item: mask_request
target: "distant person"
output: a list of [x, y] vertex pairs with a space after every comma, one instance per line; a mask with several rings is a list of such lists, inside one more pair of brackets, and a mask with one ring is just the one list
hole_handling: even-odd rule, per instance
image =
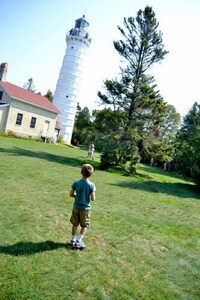
[[[71, 189], [69, 195], [70, 197], [74, 197], [75, 199], [73, 206], [72, 214], [70, 220], [72, 224], [72, 229], [71, 246], [81, 250], [85, 248], [85, 245], [83, 241], [84, 236], [90, 224], [90, 212], [91, 206], [90, 202], [95, 200], [95, 194], [96, 188], [94, 184], [88, 179], [92, 174], [94, 170], [93, 166], [89, 164], [84, 164], [81, 169], [82, 178], [80, 180], [76, 180], [71, 186]], [[77, 240], [76, 237], [77, 229], [80, 224], [81, 230], [80, 228], [80, 233]]]
[[88, 158], [94, 160], [94, 156], [93, 155], [95, 148], [95, 147], [92, 141], [90, 145], [89, 144], [88, 153]]
[[153, 166], [154, 164], [154, 158], [151, 158], [150, 162], [150, 166]]

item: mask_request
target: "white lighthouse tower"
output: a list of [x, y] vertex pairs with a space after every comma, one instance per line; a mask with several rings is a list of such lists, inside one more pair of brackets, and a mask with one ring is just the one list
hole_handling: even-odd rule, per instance
[[53, 102], [60, 111], [61, 112], [58, 117], [58, 121], [61, 128], [61, 133], [63, 142], [70, 145], [73, 129], [77, 105], [80, 86], [83, 64], [84, 57], [86, 53], [88, 47], [90, 46], [91, 40], [87, 31], [89, 24], [85, 19], [84, 14], [83, 17], [75, 21], [75, 27], [70, 30], [66, 35], [66, 39], [67, 45], [66, 52], [64, 57], [62, 66], [60, 72], [59, 77], [54, 95]]

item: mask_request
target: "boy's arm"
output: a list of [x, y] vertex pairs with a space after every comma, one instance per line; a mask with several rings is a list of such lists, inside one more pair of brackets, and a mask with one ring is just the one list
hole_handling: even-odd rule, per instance
[[95, 192], [93, 192], [90, 194], [90, 198], [92, 202], [93, 201], [96, 199]]
[[70, 198], [71, 197], [75, 197], [75, 190], [71, 188], [70, 192], [69, 193]]

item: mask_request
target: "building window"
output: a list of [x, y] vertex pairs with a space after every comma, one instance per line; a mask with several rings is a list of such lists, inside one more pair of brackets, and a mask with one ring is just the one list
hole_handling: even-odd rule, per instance
[[36, 122], [36, 118], [34, 117], [32, 117], [30, 125], [30, 128], [35, 128]]
[[22, 124], [23, 114], [19, 113], [17, 114], [16, 125], [21, 125]]
[[3, 91], [0, 91], [0, 100], [2, 100], [3, 96]]

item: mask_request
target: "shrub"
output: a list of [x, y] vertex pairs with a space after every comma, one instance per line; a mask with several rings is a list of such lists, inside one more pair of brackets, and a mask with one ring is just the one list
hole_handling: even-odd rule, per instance
[[57, 141], [58, 143], [62, 143], [62, 138], [63, 138], [61, 134], [58, 135], [58, 140]]
[[101, 159], [100, 168], [103, 170], [105, 170], [112, 166], [116, 166], [118, 162], [118, 155], [117, 150], [105, 150], [101, 155]]
[[10, 130], [6, 131], [3, 135], [3, 136], [10, 137], [17, 137], [16, 133], [14, 131]]

